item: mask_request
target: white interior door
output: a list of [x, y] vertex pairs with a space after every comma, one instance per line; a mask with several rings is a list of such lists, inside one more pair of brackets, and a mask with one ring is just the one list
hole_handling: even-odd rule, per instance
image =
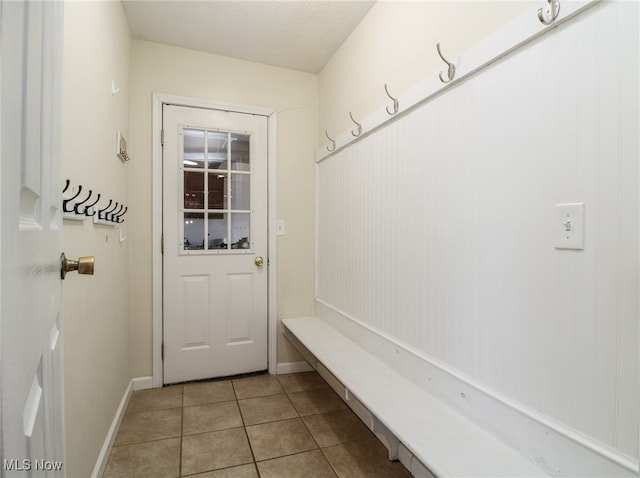
[[165, 105], [163, 109], [164, 144], [163, 149], [163, 286], [164, 384], [266, 370], [268, 366], [267, 349], [267, 118], [263, 116], [216, 110]]
[[4, 476], [64, 476], [63, 393], [60, 254], [62, 242], [61, 229], [61, 184], [59, 180], [61, 44], [62, 22], [62, 2], [1, 2], [0, 7], [2, 22], [2, 56], [1, 75], [2, 93], [1, 204], [2, 208], [1, 263], [1, 360], [2, 386], [0, 390], [2, 409], [2, 468]]

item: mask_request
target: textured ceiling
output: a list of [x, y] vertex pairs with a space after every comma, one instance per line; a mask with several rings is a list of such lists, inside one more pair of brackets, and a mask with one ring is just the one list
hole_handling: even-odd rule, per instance
[[175, 0], [123, 0], [124, 6], [133, 38], [198, 50], [296, 70], [318, 73], [373, 5], [375, 1], [300, 0], [270, 1], [234, 0], [205, 0], [197, 1]]

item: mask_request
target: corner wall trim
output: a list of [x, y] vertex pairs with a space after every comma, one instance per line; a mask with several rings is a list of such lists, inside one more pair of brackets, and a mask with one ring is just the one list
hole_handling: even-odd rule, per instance
[[133, 391], [145, 390], [153, 388], [153, 376], [147, 376], [145, 377], [138, 377], [132, 379], [132, 383]]
[[[113, 443], [114, 443], [131, 395], [134, 389], [134, 380], [130, 381], [126, 388], [107, 434], [103, 445], [96, 462], [95, 466], [91, 475], [91, 478], [99, 478], [103, 476]], [[149, 379], [152, 377], [144, 377]]]

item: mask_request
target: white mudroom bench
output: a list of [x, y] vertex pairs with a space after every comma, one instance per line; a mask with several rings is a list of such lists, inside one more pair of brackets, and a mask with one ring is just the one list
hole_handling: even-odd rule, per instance
[[331, 386], [388, 448], [390, 460], [399, 459], [415, 477], [549, 477], [546, 473], [510, 447], [469, 419], [400, 374], [319, 317], [283, 318], [284, 334], [303, 355], [308, 362]]

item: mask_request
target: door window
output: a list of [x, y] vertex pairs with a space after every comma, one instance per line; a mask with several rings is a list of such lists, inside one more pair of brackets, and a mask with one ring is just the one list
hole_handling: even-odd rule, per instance
[[251, 173], [250, 148], [251, 140], [250, 135], [231, 132], [182, 127], [181, 132], [183, 142], [181, 162], [182, 206], [180, 210], [183, 240], [181, 250], [182, 254], [201, 253], [222, 253], [232, 251], [251, 249], [250, 235], [251, 213], [250, 193]]

